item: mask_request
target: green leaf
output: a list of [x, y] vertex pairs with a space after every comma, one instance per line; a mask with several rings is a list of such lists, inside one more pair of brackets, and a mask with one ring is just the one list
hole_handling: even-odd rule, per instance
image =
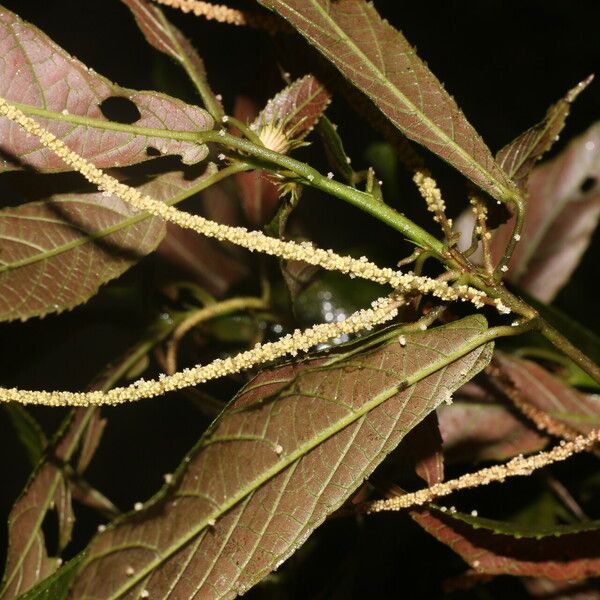
[[32, 417], [25, 407], [15, 403], [3, 404], [3, 409], [7, 412], [15, 430], [28, 455], [32, 465], [37, 465], [42, 456], [47, 443], [46, 437], [42, 429], [34, 417]]
[[379, 16], [372, 4], [361, 0], [258, 0], [260, 4], [278, 13], [312, 44], [357, 88], [367, 95], [387, 118], [409, 138], [421, 144], [451, 164], [467, 177], [493, 196], [504, 201], [516, 198], [519, 194], [515, 186], [495, 161], [486, 145], [464, 116], [453, 99], [420, 59], [402, 34]]
[[323, 115], [319, 121], [318, 126], [318, 131], [322, 139], [326, 155], [330, 164], [334, 170], [342, 176], [348, 183], [353, 185], [356, 181], [357, 175], [351, 166], [351, 161], [344, 148], [341, 138], [338, 133], [337, 129], [337, 125], [331, 122], [327, 116]]
[[[88, 547], [86, 558], [71, 590], [72, 598], [137, 599], [144, 588], [151, 597], [231, 597], [242, 593], [288, 558], [329, 514], [338, 508], [397, 444], [420, 421], [490, 360], [492, 344], [472, 350], [486, 328], [485, 318], [474, 316], [429, 331], [405, 332], [405, 345], [397, 338], [403, 329], [395, 327], [370, 338], [368, 351], [363, 343], [344, 347], [341, 353], [289, 363], [259, 374], [237, 395], [185, 460], [172, 487], [165, 490], [143, 510], [134, 513], [97, 536]], [[132, 566], [129, 576], [124, 566]]]
[[[165, 226], [162, 220], [134, 210], [126, 203], [113, 196], [106, 197], [100, 192], [56, 194], [47, 199], [0, 210], [0, 322], [62, 312], [86, 301], [97, 292], [101, 285], [119, 276], [143, 257], [153, 251], [165, 235]], [[187, 180], [183, 171], [160, 175], [137, 189], [159, 200], [173, 203], [188, 196], [203, 179]]]

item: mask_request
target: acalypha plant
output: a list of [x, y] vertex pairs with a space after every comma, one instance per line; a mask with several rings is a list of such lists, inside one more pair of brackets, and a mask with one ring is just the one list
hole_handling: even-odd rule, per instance
[[[377, 556], [395, 586], [389, 594], [373, 582], [374, 597], [432, 597], [432, 584], [409, 566], [415, 560], [427, 565], [438, 592], [476, 598], [527, 597], [571, 598], [592, 592], [600, 574], [597, 455], [600, 438], [600, 339], [586, 326], [585, 315], [567, 315], [550, 305], [576, 268], [592, 237], [599, 212], [600, 125], [594, 126], [538, 166], [560, 135], [574, 100], [593, 82], [591, 74], [549, 107], [544, 118], [494, 154], [400, 30], [379, 14], [377, 4], [359, 0], [252, 0], [227, 6], [192, 0], [121, 0], [122, 17], [136, 23], [156, 59], [156, 91], [137, 91], [113, 83], [68, 53], [34, 25], [0, 6], [0, 317], [4, 329], [50, 331], [64, 375], [1, 376], [0, 403], [7, 430], [27, 453], [34, 470], [8, 516], [6, 560], [0, 598], [93, 600], [257, 598], [348, 598], [369, 596], [364, 586]], [[253, 95], [240, 88], [231, 98], [215, 93], [199, 51], [178, 26], [235, 28], [241, 46], [269, 48]], [[146, 428], [145, 441], [110, 451], [112, 422]], [[75, 341], [68, 332], [100, 316], [105, 325]], [[143, 487], [128, 472], [127, 453], [143, 457]], [[123, 497], [97, 476], [99, 464], [114, 473]], [[372, 128], [373, 144], [357, 146], [354, 128]], [[84, 346], [96, 346], [110, 358], [90, 363]], [[118, 318], [128, 340], [106, 330]], [[445, 187], [449, 167], [465, 181]]]

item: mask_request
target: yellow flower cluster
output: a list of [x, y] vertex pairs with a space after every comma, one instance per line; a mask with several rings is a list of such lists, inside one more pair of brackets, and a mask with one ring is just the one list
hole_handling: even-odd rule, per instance
[[156, 3], [180, 10], [185, 13], [191, 13], [197, 16], [222, 23], [240, 26], [246, 25], [263, 29], [272, 32], [280, 30], [285, 26], [269, 14], [264, 14], [250, 13], [223, 5], [214, 4], [200, 0], [154, 0]]
[[[136, 208], [213, 238], [229, 241], [253, 251], [257, 251], [291, 260], [299, 260], [330, 270], [338, 270], [353, 277], [357, 276], [394, 287], [398, 292], [417, 291], [425, 294], [429, 293], [443, 300], [469, 300], [479, 307], [490, 300], [483, 292], [465, 285], [452, 287], [445, 282], [379, 267], [363, 257], [359, 259], [339, 255], [332, 251], [313, 247], [309, 242], [297, 243], [269, 237], [258, 231], [249, 231], [244, 228], [227, 226], [176, 209], [151, 198], [109, 176], [71, 150], [60, 140], [14, 106], [0, 97], [0, 115], [12, 120], [30, 134], [38, 137], [43, 145], [51, 150], [69, 166], [79, 172], [89, 181], [108, 194], [114, 195]], [[376, 302], [371, 309], [359, 311], [340, 323], [317, 325], [303, 332], [298, 331], [275, 342], [257, 346], [252, 350], [203, 366], [199, 366], [151, 381], [140, 380], [127, 387], [117, 388], [107, 392], [96, 391], [85, 393], [33, 391], [0, 388], [0, 400], [52, 405], [116, 404], [160, 395], [166, 392], [194, 385], [248, 368], [287, 355], [295, 355], [331, 338], [367, 329], [394, 317], [401, 301], [398, 297], [393, 300], [385, 297]], [[508, 310], [497, 300], [493, 302], [502, 313]]]
[[108, 391], [75, 392], [61, 391], [35, 391], [12, 388], [0, 388], [0, 401], [51, 406], [62, 406], [115, 405], [159, 396], [169, 392], [201, 384], [212, 379], [223, 377], [287, 355], [295, 356], [300, 352], [305, 352], [316, 345], [343, 334], [353, 334], [390, 320], [397, 315], [398, 307], [403, 302], [401, 298], [387, 298], [374, 301], [371, 308], [357, 311], [341, 322], [320, 324], [304, 331], [297, 330], [271, 343], [257, 344], [255, 348], [224, 359], [218, 359], [208, 364], [186, 369], [169, 376], [164, 375], [154, 380], [139, 379], [129, 386], [114, 388]]
[[565, 460], [574, 454], [589, 450], [592, 446], [600, 441], [600, 430], [595, 430], [584, 436], [579, 436], [571, 441], [562, 441], [550, 451], [540, 453], [527, 457], [519, 456], [502, 465], [497, 465], [472, 473], [467, 474], [444, 483], [440, 483], [418, 491], [389, 499], [376, 501], [368, 504], [364, 507], [364, 512], [371, 513], [377, 512], [402, 510], [410, 507], [424, 505], [439, 497], [448, 495], [455, 491], [470, 488], [486, 485], [493, 482], [503, 482], [506, 478], [516, 476], [526, 476], [537, 470], [553, 463]]
[[433, 220], [440, 223], [443, 226], [444, 230], [452, 228], [452, 220], [447, 218], [445, 212], [446, 206], [436, 182], [426, 170], [418, 169], [413, 176], [413, 180], [426, 203], [428, 211], [433, 213]]
[[218, 5], [199, 0], [154, 0], [159, 4], [180, 10], [185, 13], [192, 13], [197, 16], [201, 16], [209, 20], [214, 20], [223, 23], [238, 25], [247, 25], [246, 15], [241, 11], [234, 9], [224, 5]]

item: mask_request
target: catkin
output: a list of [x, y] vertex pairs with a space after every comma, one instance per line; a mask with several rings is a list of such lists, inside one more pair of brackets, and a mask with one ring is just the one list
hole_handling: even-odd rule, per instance
[[[247, 249], [290, 260], [298, 260], [330, 270], [336, 270], [354, 277], [359, 277], [382, 284], [388, 284], [402, 292], [416, 291], [425, 294], [431, 294], [444, 301], [469, 300], [479, 309], [487, 298], [485, 293], [466, 285], [451, 286], [444, 282], [408, 273], [404, 274], [389, 268], [382, 268], [369, 261], [366, 257], [356, 258], [340, 255], [331, 250], [316, 248], [309, 242], [300, 243], [269, 237], [258, 231], [249, 231], [243, 227], [234, 227], [220, 224], [202, 217], [184, 212], [142, 194], [136, 189], [119, 182], [71, 150], [61, 141], [17, 108], [0, 97], [0, 116], [5, 116], [22, 127], [26, 132], [39, 138], [42, 144], [56, 154], [70, 167], [77, 171], [107, 194], [114, 195], [136, 208], [212, 238], [228, 241]], [[507, 310], [497, 299], [494, 304], [502, 313]]]
[[154, 0], [156, 3], [180, 10], [185, 13], [190, 13], [200, 17], [222, 23], [239, 26], [249, 26], [264, 29], [269, 32], [272, 33], [285, 29], [285, 24], [270, 14], [261, 14], [253, 13], [231, 8], [225, 5], [214, 4], [200, 0]]
[[486, 485], [493, 482], [502, 482], [509, 477], [530, 475], [534, 471], [559, 461], [564, 461], [574, 454], [587, 450], [600, 441], [600, 430], [595, 430], [584, 436], [580, 436], [570, 441], [562, 441], [550, 451], [543, 452], [527, 457], [517, 456], [505, 464], [492, 466], [473, 473], [470, 473], [444, 483], [439, 483], [425, 489], [388, 499], [375, 501], [361, 506], [359, 511], [370, 513], [388, 511], [396, 511], [429, 503], [437, 498], [448, 495], [455, 491], [470, 488]]
[[295, 356], [300, 352], [306, 351], [318, 344], [344, 334], [353, 334], [390, 320], [397, 315], [397, 308], [403, 301], [398, 298], [383, 298], [373, 302], [371, 308], [357, 311], [341, 322], [320, 324], [304, 331], [297, 330], [274, 342], [259, 344], [252, 349], [224, 359], [218, 359], [206, 365], [201, 365], [152, 380], [139, 379], [129, 386], [113, 388], [107, 391], [74, 392], [62, 391], [35, 391], [12, 388], [0, 388], [0, 401], [9, 402], [13, 401], [25, 404], [36, 404], [48, 406], [62, 406], [115, 405], [159, 396], [169, 392], [201, 384], [212, 379], [223, 377], [287, 355]]
[[[330, 270], [336, 270], [383, 284], [389, 284], [399, 292], [415, 291], [431, 294], [443, 300], [469, 300], [480, 308], [488, 298], [483, 292], [465, 285], [452, 287], [445, 282], [379, 267], [364, 257], [357, 259], [314, 247], [309, 243], [297, 243], [269, 237], [258, 231], [249, 231], [244, 228], [222, 225], [199, 216], [186, 213], [151, 198], [109, 176], [73, 151], [34, 120], [0, 97], [0, 114], [16, 123], [28, 133], [37, 137], [43, 145], [105, 193], [116, 196], [136, 208], [207, 236], [231, 242], [248, 249], [291, 260], [300, 260]], [[261, 345], [232, 357], [218, 360], [151, 381], [139, 380], [130, 385], [103, 392], [36, 391], [0, 388], [0, 400], [7, 402], [14, 401], [26, 404], [42, 404], [50, 406], [69, 405], [75, 406], [109, 404], [117, 404], [161, 395], [167, 392], [199, 384], [215, 378], [225, 376], [286, 355], [295, 355], [300, 351], [306, 351], [317, 344], [345, 333], [355, 333], [391, 319], [397, 314], [398, 299], [381, 298], [370, 309], [359, 311], [340, 323], [317, 325], [303, 332], [297, 331], [274, 342]], [[495, 306], [502, 312], [509, 310], [495, 299]]]

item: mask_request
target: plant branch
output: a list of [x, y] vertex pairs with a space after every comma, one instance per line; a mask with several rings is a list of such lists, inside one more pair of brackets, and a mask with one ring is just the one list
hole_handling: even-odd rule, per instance
[[563, 335], [546, 321], [540, 318], [540, 325], [539, 330], [542, 335], [552, 343], [555, 347], [572, 360], [584, 371], [594, 379], [598, 383], [600, 383], [600, 367], [576, 347]]
[[248, 297], [236, 297], [204, 307], [192, 313], [179, 324], [174, 331], [172, 336], [167, 345], [166, 360], [166, 369], [167, 373], [172, 374], [176, 372], [176, 358], [178, 345], [183, 337], [192, 329], [201, 323], [218, 317], [245, 310], [258, 310], [266, 308], [266, 304], [264, 298]]
[[200, 96], [205, 107], [212, 116], [218, 122], [224, 114], [223, 107], [211, 89], [206, 79], [199, 74], [198, 71], [189, 59], [188, 54], [182, 46], [178, 37], [174, 33], [172, 26], [160, 8], [156, 7], [156, 12], [159, 16], [164, 30], [175, 47], [177, 51], [175, 56], [178, 58], [181, 65], [194, 85]]
[[[265, 163], [289, 170], [302, 179], [304, 183], [348, 202], [370, 214], [399, 231], [418, 246], [428, 249], [439, 257], [443, 256], [444, 246], [442, 242], [392, 208], [383, 203], [374, 201], [371, 195], [330, 179], [308, 165], [283, 154], [272, 151], [262, 145], [255, 144], [248, 140], [226, 133], [225, 130], [193, 131], [175, 131], [142, 127], [87, 117], [61, 113], [24, 104], [11, 102], [12, 105], [27, 114], [85, 126], [128, 133], [134, 135], [172, 139], [200, 144], [214, 142], [233, 148]], [[255, 167], [264, 167], [264, 164], [257, 163]]]

